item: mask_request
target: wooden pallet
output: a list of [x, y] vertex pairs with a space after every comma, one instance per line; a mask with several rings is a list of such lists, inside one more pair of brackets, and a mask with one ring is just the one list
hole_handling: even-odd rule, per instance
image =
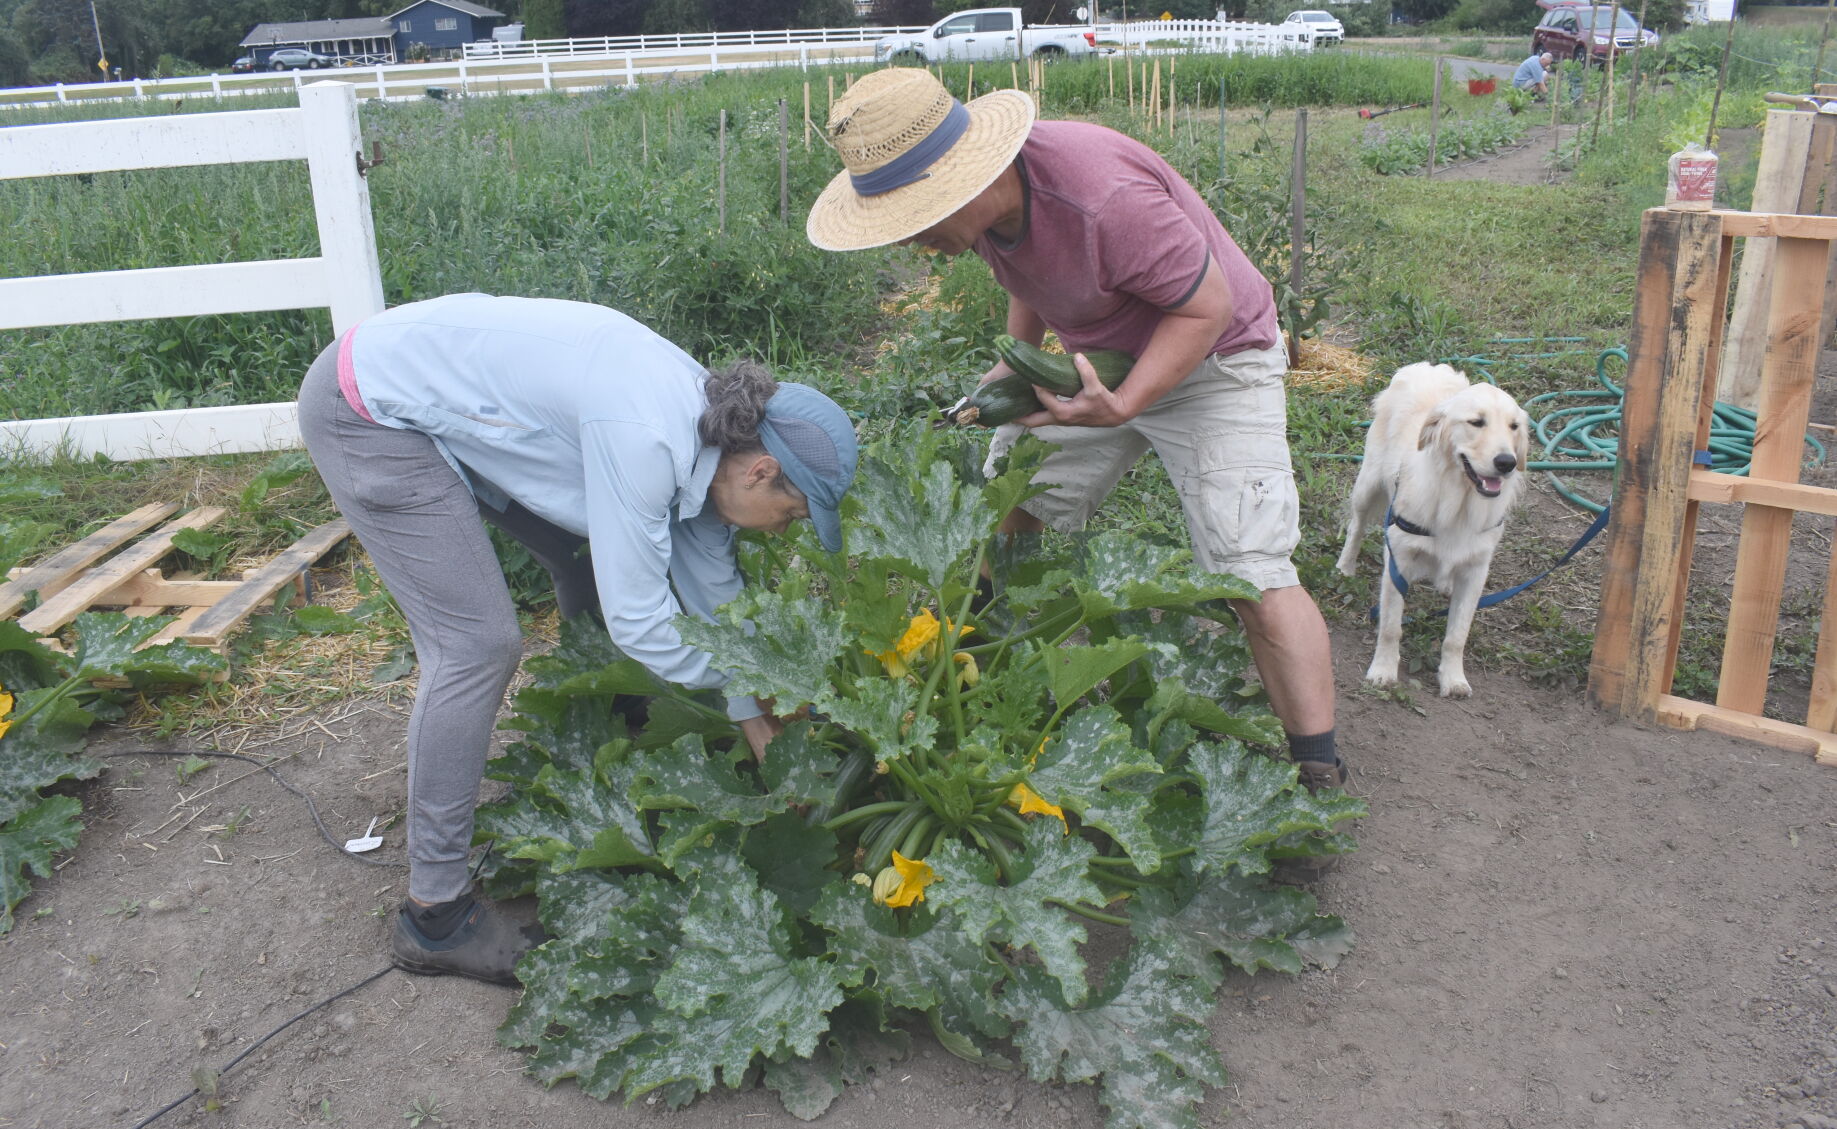
[[[1809, 708], [1803, 725], [1764, 716], [1795, 512], [1837, 517], [1837, 491], [1799, 482], [1823, 321], [1826, 272], [1837, 244], [1837, 217], [1729, 212], [1679, 212], [1655, 209], [1645, 214], [1621, 431], [1620, 459], [1589, 681], [1590, 699], [1613, 712], [1678, 728], [1715, 730], [1810, 755], [1822, 763], [1837, 766], [1837, 553], [1830, 560]], [[1747, 476], [1724, 475], [1696, 465], [1692, 454], [1707, 447], [1724, 336], [1734, 246], [1737, 238], [1776, 240], [1753, 452]], [[1712, 705], [1672, 694], [1700, 504], [1743, 503], [1744, 507], [1716, 700]]]
[[[167, 575], [155, 565], [172, 551], [173, 536], [185, 529], [204, 529], [225, 516], [222, 507], [204, 507], [165, 522], [179, 507], [173, 503], [153, 503], [133, 511], [33, 567], [12, 570], [0, 588], [0, 615], [17, 617], [21, 626], [39, 636], [52, 636], [86, 610], [114, 608], [136, 617], [175, 611], [177, 618], [146, 642], [149, 646], [177, 640], [223, 652], [232, 633], [290, 583], [300, 581], [298, 591], [305, 592], [304, 572], [351, 533], [348, 523], [341, 518], [314, 529], [262, 566], [246, 571], [240, 581], [214, 581]], [[34, 590], [41, 602], [29, 612], [19, 614]], [[135, 538], [157, 525], [161, 527], [136, 542]]]

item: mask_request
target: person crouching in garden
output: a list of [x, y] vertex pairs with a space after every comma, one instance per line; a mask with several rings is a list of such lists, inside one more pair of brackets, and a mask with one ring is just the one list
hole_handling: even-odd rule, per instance
[[[421, 672], [407, 737], [409, 888], [395, 921], [392, 960], [407, 971], [515, 983], [514, 964], [535, 938], [472, 895], [467, 865], [475, 807], [496, 715], [522, 652], [516, 611], [484, 524], [488, 520], [525, 545], [551, 573], [563, 617], [599, 607], [614, 643], [660, 678], [692, 689], [724, 684], [707, 654], [684, 644], [672, 621], [679, 611], [707, 618], [742, 589], [736, 562], [737, 529], [780, 531], [807, 517], [830, 552], [841, 548], [839, 505], [853, 478], [858, 450], [852, 425], [841, 407], [810, 386], [776, 382], [763, 367], [746, 361], [712, 374], [676, 346], [622, 313], [593, 304], [464, 293], [405, 305], [364, 320], [325, 350], [306, 373], [298, 400], [301, 433], [324, 482], [408, 620]], [[759, 758], [782, 724], [751, 696], [728, 699], [728, 711]]]
[[[1154, 151], [1121, 133], [1085, 122], [1036, 121], [1032, 99], [1018, 90], [995, 91], [964, 105], [924, 69], [896, 68], [865, 74], [831, 107], [827, 132], [845, 167], [819, 196], [807, 219], [807, 235], [819, 248], [842, 251], [906, 242], [949, 256], [970, 250], [986, 261], [1009, 296], [1006, 332], [1037, 347], [1051, 328], [1069, 352], [1111, 348], [1135, 355], [1135, 366], [1113, 393], [1080, 356], [1083, 391], [1067, 400], [1039, 393], [1041, 410], [996, 433], [998, 447], [1025, 426], [1058, 447], [1035, 479], [1052, 487], [1003, 519], [1004, 532], [1081, 528], [1143, 451], [1154, 448], [1177, 485], [1199, 567], [1248, 579], [1261, 591], [1261, 601], [1233, 601], [1271, 704], [1283, 724], [1303, 783], [1312, 789], [1341, 784], [1347, 775], [1336, 750], [1330, 640], [1324, 620], [1289, 559], [1299, 540], [1298, 500], [1286, 437], [1285, 360], [1271, 286], [1238, 247], [1197, 192]], [[998, 361], [983, 383], [1012, 373]]]

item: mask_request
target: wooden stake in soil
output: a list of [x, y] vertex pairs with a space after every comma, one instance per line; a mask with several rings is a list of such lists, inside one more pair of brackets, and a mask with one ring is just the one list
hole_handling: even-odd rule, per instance
[[1154, 68], [1152, 94], [1150, 101], [1153, 109], [1152, 120], [1152, 128], [1158, 131], [1161, 126], [1162, 111], [1161, 100], [1161, 89], [1162, 89], [1160, 60], [1156, 58]]
[[1010, 60], [1011, 74], [1011, 88], [1017, 90], [1021, 89], [1018, 77], [1018, 65], [1016, 61], [1012, 59]]
[[966, 102], [974, 100], [974, 62], [968, 64], [964, 101]]
[[[1290, 287], [1297, 302], [1302, 291], [1304, 251], [1306, 173], [1307, 109], [1297, 109], [1294, 146], [1291, 171], [1291, 206]], [[1299, 358], [1299, 325], [1290, 324], [1288, 339], [1289, 366], [1296, 366]]]
[[1114, 57], [1107, 57], [1106, 60], [1108, 72], [1108, 100], [1114, 101]]
[[1434, 58], [1434, 74], [1432, 104], [1432, 112], [1429, 133], [1428, 163], [1425, 178], [1432, 179], [1437, 161], [1438, 126], [1441, 113], [1442, 79], [1442, 66], [1440, 56]]
[[803, 86], [803, 123], [804, 145], [807, 152], [811, 150], [811, 91], [809, 81], [804, 81]]
[[1830, 31], [1833, 10], [1837, 10], [1837, 0], [1829, 0], [1824, 17], [1821, 23], [1821, 32], [1818, 51], [1812, 74], [1810, 86], [1814, 91], [1817, 85], [1821, 80], [1823, 62]]
[[1631, 122], [1635, 113], [1640, 74], [1640, 55], [1645, 39], [1644, 33], [1647, 10], [1647, 0], [1641, 0], [1639, 13], [1637, 20], [1640, 30], [1635, 45], [1632, 62], [1632, 72], [1629, 83], [1629, 93], [1627, 113], [1627, 120]]
[[1226, 104], [1226, 81], [1222, 73], [1219, 79], [1218, 111], [1219, 115], [1219, 126], [1218, 133], [1219, 177], [1222, 181], [1227, 175], [1226, 118], [1225, 114]]
[[826, 109], [825, 113], [827, 122], [833, 107], [834, 97], [834, 74], [827, 76], [827, 94]]
[[1603, 82], [1598, 97], [1596, 115], [1591, 137], [1591, 145], [1598, 144], [1602, 121], [1607, 109], [1613, 103], [1611, 94], [1614, 58], [1617, 53], [1614, 34], [1620, 9], [1618, 0], [1615, 1], [1612, 7], [1612, 21], [1609, 32], [1608, 54], [1604, 66]]
[[788, 102], [781, 97], [778, 101], [780, 130], [779, 147], [780, 181], [780, 224], [788, 224], [789, 203], [788, 182]]
[[1729, 19], [1723, 52], [1719, 67], [1718, 79], [1706, 132], [1704, 147], [1713, 151], [1720, 100], [1726, 84], [1736, 20]]
[[641, 112], [641, 167], [648, 167], [648, 115]]
[[1125, 59], [1125, 73], [1129, 112], [1133, 115], [1135, 108], [1135, 80], [1134, 68]]
[[717, 197], [718, 231], [724, 234], [725, 228], [726, 164], [727, 112], [724, 108], [719, 111], [718, 144], [718, 168]]
[[1551, 111], [1552, 158], [1551, 162], [1552, 174], [1556, 172], [1560, 158], [1560, 120], [1561, 90], [1563, 79], [1562, 73], [1559, 71], [1552, 73], [1550, 89]]

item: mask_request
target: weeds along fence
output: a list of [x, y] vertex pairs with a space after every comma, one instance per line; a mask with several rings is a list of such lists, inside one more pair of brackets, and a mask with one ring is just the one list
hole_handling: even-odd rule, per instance
[[[813, 69], [809, 75], [811, 131], [802, 128], [806, 77], [795, 70], [733, 74], [589, 94], [361, 104], [365, 153], [378, 141], [385, 160], [368, 175], [385, 300], [392, 305], [460, 290], [596, 301], [623, 310], [710, 363], [746, 354], [828, 386], [840, 375], [874, 369], [928, 384], [988, 342], [996, 294], [985, 272], [962, 266], [956, 308], [924, 312], [913, 349], [877, 358], [873, 338], [886, 317], [877, 298], [925, 271], [896, 248], [837, 256], [811, 248], [802, 229], [808, 204], [839, 168], [814, 128], [849, 78], [847, 69]], [[275, 165], [258, 163], [0, 182], [0, 277], [286, 257], [317, 243], [307, 187]], [[328, 318], [313, 311], [277, 311], [0, 331], [0, 416], [24, 418], [277, 401], [292, 397], [302, 370], [331, 336]], [[1162, 60], [1163, 80], [1174, 88], [1180, 130], [1154, 133], [1142, 106], [1130, 113], [1122, 68], [1096, 62], [1047, 67], [1041, 97], [1046, 115], [1086, 111], [1163, 147], [1195, 184], [1210, 186], [1218, 179], [1216, 125], [1193, 124], [1195, 103], [1216, 107], [1220, 77], [1231, 102], [1273, 92], [1284, 105], [1340, 98], [1414, 98], [1427, 89], [1426, 68], [1403, 60], [1317, 55], [1281, 60], [1196, 56]], [[1257, 243], [1251, 232], [1284, 224], [1285, 157], [1268, 170], [1247, 170], [1219, 205], [1242, 242]], [[784, 220], [780, 221], [780, 99], [789, 119]], [[101, 115], [100, 105], [22, 112], [31, 121]], [[1274, 278], [1286, 270], [1285, 236], [1258, 256]], [[724, 232], [718, 221], [722, 110], [727, 114]], [[967, 65], [942, 68], [944, 81], [961, 94], [972, 77]], [[171, 106], [149, 103], [108, 106], [112, 113], [168, 114]], [[986, 93], [994, 76], [977, 66], [973, 87]], [[1270, 201], [1248, 202], [1251, 190], [1268, 190]], [[202, 100], [177, 108], [183, 115], [209, 106]]]

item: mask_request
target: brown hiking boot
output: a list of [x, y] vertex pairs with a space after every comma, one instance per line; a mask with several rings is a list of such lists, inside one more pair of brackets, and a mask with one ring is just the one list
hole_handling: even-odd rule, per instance
[[547, 938], [539, 926], [521, 926], [483, 902], [469, 896], [461, 920], [445, 937], [429, 938], [415, 922], [411, 903], [406, 900], [396, 916], [391, 956], [395, 967], [417, 975], [458, 975], [498, 984], [517, 985], [516, 965], [523, 954]]
[[[1338, 861], [1338, 855], [1316, 855], [1278, 859], [1273, 862], [1271, 876], [1275, 881], [1291, 885], [1304, 885], [1314, 882], [1334, 869]], [[1299, 782], [1311, 793], [1318, 793], [1325, 789], [1343, 787], [1350, 774], [1342, 758], [1333, 762], [1310, 760], [1296, 760]]]
[[1296, 762], [1299, 772], [1299, 782], [1312, 793], [1317, 793], [1323, 789], [1341, 787], [1345, 784], [1349, 776], [1348, 768], [1341, 758], [1332, 763], [1314, 760], [1300, 760]]

